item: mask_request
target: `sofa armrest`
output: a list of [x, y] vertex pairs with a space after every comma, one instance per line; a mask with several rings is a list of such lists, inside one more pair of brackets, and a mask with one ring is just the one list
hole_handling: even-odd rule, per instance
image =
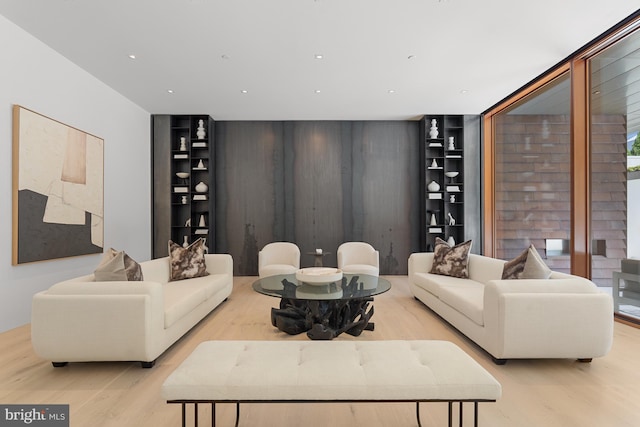
[[233, 263], [232, 256], [228, 254], [205, 254], [205, 260], [207, 272], [211, 274], [225, 274], [233, 276]]
[[575, 275], [570, 278], [542, 280], [527, 279], [523, 280], [492, 280], [486, 284], [484, 294], [484, 327], [492, 331], [486, 348], [494, 357], [501, 358], [536, 357], [569, 357], [588, 358], [604, 356], [611, 348], [613, 333], [613, 306], [611, 296], [599, 290], [593, 282]]
[[31, 333], [34, 350], [39, 356], [53, 361], [62, 362], [97, 360], [130, 360], [153, 361], [162, 350], [161, 340], [164, 327], [164, 306], [163, 289], [160, 283], [147, 281], [135, 282], [80, 282], [72, 280], [53, 285], [50, 289], [37, 293], [32, 299], [32, 314]]
[[408, 265], [408, 272], [409, 280], [411, 280], [413, 273], [428, 273], [431, 269], [433, 261], [434, 254], [431, 252], [424, 252], [422, 253], [413, 253], [409, 256]]
[[508, 293], [593, 293], [600, 292], [595, 284], [589, 280], [578, 276], [569, 276], [565, 278], [555, 279], [529, 279], [489, 280], [486, 284], [485, 292]]

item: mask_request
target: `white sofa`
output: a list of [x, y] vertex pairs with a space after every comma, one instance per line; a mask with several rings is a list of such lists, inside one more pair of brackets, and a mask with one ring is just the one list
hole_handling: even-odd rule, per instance
[[230, 295], [233, 287], [233, 264], [231, 256], [226, 254], [206, 254], [205, 259], [208, 276], [169, 282], [170, 267], [168, 257], [153, 260], [140, 263], [145, 281], [123, 281], [95, 282], [92, 274], [58, 283], [47, 290], [38, 293], [33, 297], [31, 334], [33, 348], [38, 356], [52, 361], [54, 366], [63, 366], [68, 362], [107, 361], [141, 361], [143, 367], [151, 367], [160, 355]]
[[591, 358], [605, 356], [612, 346], [613, 328], [613, 308], [611, 296], [599, 290], [593, 282], [581, 277], [556, 272], [552, 272], [550, 279], [525, 279], [501, 280], [503, 268], [505, 261], [470, 253], [468, 266], [469, 278], [465, 279], [429, 273], [433, 260], [433, 253], [412, 253], [408, 262], [408, 274], [411, 291], [416, 298], [489, 353], [497, 364], [505, 363], [507, 359], [524, 358], [574, 358], [588, 362]]

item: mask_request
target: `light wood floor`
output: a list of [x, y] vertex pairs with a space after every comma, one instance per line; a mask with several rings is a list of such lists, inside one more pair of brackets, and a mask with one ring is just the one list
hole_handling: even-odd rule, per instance
[[[411, 295], [406, 276], [391, 276], [392, 290], [375, 299], [375, 331], [365, 331], [360, 337], [340, 336], [340, 340], [436, 339], [452, 341], [477, 360], [502, 383], [503, 396], [498, 402], [480, 404], [480, 427], [575, 427], [635, 427], [640, 425], [640, 330], [616, 322], [613, 350], [605, 357], [584, 365], [573, 360], [512, 360], [502, 367], [494, 365], [487, 354], [445, 323]], [[142, 369], [138, 363], [72, 363], [63, 368], [53, 368], [49, 362], [38, 358], [31, 349], [29, 325], [0, 334], [0, 404], [70, 404], [71, 427], [126, 426], [151, 427], [180, 425], [180, 406], [166, 404], [160, 394], [161, 383], [199, 343], [206, 340], [306, 340], [306, 335], [291, 337], [272, 328], [269, 319], [270, 308], [277, 305], [277, 299], [257, 294], [251, 290], [252, 277], [236, 277], [232, 296], [159, 358], [154, 369]], [[326, 427], [378, 427], [416, 426], [414, 404], [394, 403], [368, 404], [319, 404], [251, 404], [242, 406], [240, 425], [255, 427]], [[446, 404], [433, 403], [421, 405], [423, 426], [446, 426]], [[232, 426], [234, 417], [233, 405], [218, 405], [218, 426]], [[200, 411], [201, 425], [209, 425], [209, 413], [205, 407]], [[471, 425], [471, 411], [465, 413], [465, 425]]]

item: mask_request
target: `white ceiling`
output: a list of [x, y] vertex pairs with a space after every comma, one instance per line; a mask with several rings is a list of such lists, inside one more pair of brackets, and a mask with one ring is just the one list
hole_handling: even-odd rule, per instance
[[415, 118], [425, 113], [479, 114], [640, 8], [638, 0], [388, 0], [0, 0], [0, 13], [150, 113], [189, 114], [207, 113], [219, 120], [402, 120]]

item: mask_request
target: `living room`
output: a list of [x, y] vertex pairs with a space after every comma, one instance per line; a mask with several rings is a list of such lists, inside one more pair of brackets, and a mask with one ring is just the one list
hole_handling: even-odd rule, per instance
[[[104, 228], [105, 246], [123, 249], [137, 261], [151, 259], [152, 226], [152, 196], [150, 144], [150, 115], [158, 113], [205, 113], [220, 121], [241, 121], [240, 116], [231, 114], [252, 107], [244, 100], [229, 105], [229, 112], [204, 110], [199, 103], [176, 105], [164, 92], [153, 109], [146, 108], [111, 87], [109, 83], [88, 72], [6, 18], [0, 16], [0, 34], [4, 42], [5, 67], [0, 73], [3, 89], [0, 94], [5, 106], [0, 122], [7, 152], [2, 160], [7, 180], [3, 192], [10, 200], [12, 160], [8, 154], [12, 133], [12, 105], [21, 105], [68, 125], [101, 137], [105, 142]], [[1, 252], [6, 261], [0, 269], [3, 280], [0, 290], [0, 330], [9, 338], [30, 322], [32, 296], [57, 282], [88, 273], [98, 264], [100, 257], [96, 255], [63, 259], [15, 266], [9, 264], [12, 249], [8, 243]], [[619, 399], [607, 400], [609, 406], [623, 405], [627, 396], [637, 393], [637, 385], [633, 385], [634, 371], [617, 373], [625, 379], [601, 390], [588, 385], [608, 380], [592, 372], [599, 363], [621, 370], [620, 364], [633, 363], [633, 355], [638, 346], [638, 331], [617, 323], [613, 353], [599, 361], [595, 359], [592, 367], [568, 368], [567, 363], [542, 362], [549, 376], [536, 377], [538, 365], [514, 364], [510, 369], [527, 371], [522, 378], [543, 388], [543, 383], [550, 380], [553, 370], [566, 370], [564, 380], [570, 384], [575, 376], [584, 376], [584, 383], [574, 382], [594, 392], [592, 404], [601, 404], [607, 391], [615, 391]], [[215, 311], [207, 319], [208, 324], [220, 320], [224, 325], [245, 321], [235, 332], [240, 335], [233, 337], [231, 328], [224, 332], [201, 325], [188, 336], [188, 340], [215, 339], [277, 339], [268, 325], [267, 313], [271, 303], [268, 298], [260, 299], [246, 297], [249, 307], [228, 305], [232, 312]], [[442, 338], [456, 342], [472, 353], [485, 357], [469, 342], [418, 304], [407, 307], [399, 303], [390, 304], [389, 309], [420, 317], [436, 332], [412, 331], [416, 323], [408, 319], [398, 319], [393, 313], [383, 316], [384, 307], [382, 298], [377, 311], [380, 339]], [[584, 44], [635, 12], [635, 8], [622, 1], [599, 18], [591, 17], [597, 25], [586, 39], [572, 46], [571, 50], [557, 54], [554, 60], [526, 79], [515, 83], [477, 107], [446, 105], [437, 108], [429, 106], [406, 106], [414, 119], [426, 113], [480, 114]], [[61, 403], [70, 401], [73, 395], [81, 395], [89, 386], [89, 379], [77, 373], [65, 380], [65, 371], [48, 372], [51, 366], [43, 361], [37, 375], [44, 374], [52, 383], [39, 382], [38, 402]], [[149, 376], [157, 388], [163, 381], [155, 375], [165, 377], [192, 345], [188, 342], [184, 349], [173, 348], [165, 360], [169, 365], [160, 364], [148, 372], [132, 372], [140, 367], [127, 366], [126, 372], [114, 380], [116, 384], [133, 382]], [[16, 385], [21, 379], [4, 370], [0, 403], [11, 402], [29, 403], [34, 392]], [[382, 425], [364, 411], [356, 410], [358, 415], [354, 420], [347, 415], [347, 420], [334, 420], [336, 425]], [[340, 120], [310, 113], [307, 117], [299, 118], [292, 114], [276, 117], [250, 115], [244, 120]], [[89, 412], [78, 416], [87, 421], [92, 414], [107, 417], [112, 409], [107, 406], [119, 400], [112, 396], [104, 406], [87, 407]], [[11, 203], [6, 203], [1, 217], [5, 219], [4, 242], [12, 241]], [[487, 412], [483, 425], [509, 425], [508, 420], [495, 421], [496, 410], [482, 409]], [[559, 425], [563, 415], [547, 413], [547, 420], [537, 418], [537, 425]], [[20, 355], [11, 353], [9, 366], [19, 367], [19, 359], [36, 357], [26, 352]], [[388, 116], [361, 117], [355, 111], [347, 120], [389, 120]], [[118, 364], [107, 364], [101, 375], [107, 376], [122, 369]], [[305, 407], [316, 419], [324, 417], [322, 408]], [[250, 286], [250, 279], [238, 276], [238, 288]], [[527, 400], [526, 387], [520, 384], [515, 394]], [[27, 349], [29, 334], [19, 337], [20, 348]], [[137, 419], [130, 414], [115, 416], [114, 424], [118, 421]], [[396, 335], [391, 325], [397, 322], [407, 331]], [[72, 382], [62, 391], [54, 385], [56, 381]], [[509, 411], [512, 416], [520, 403], [511, 396], [513, 405]], [[80, 365], [80, 370], [91, 375], [92, 366]], [[623, 414], [616, 425], [631, 425], [627, 420]], [[178, 408], [170, 408], [162, 413], [173, 417]], [[578, 420], [585, 421], [582, 425], [599, 425], [577, 418], [572, 418], [565, 425]], [[269, 408], [259, 409], [270, 416], [278, 410]], [[303, 111], [303, 101], [288, 110]], [[255, 310], [253, 319], [243, 312], [244, 308]], [[408, 291], [397, 290], [401, 298], [408, 297]], [[374, 413], [385, 412], [385, 405], [381, 405]], [[173, 30], [179, 31], [188, 25], [182, 23]], [[260, 420], [262, 411], [250, 415]], [[295, 421], [285, 421], [281, 425], [295, 425]], [[398, 289], [407, 281], [399, 278]], [[421, 56], [429, 53], [429, 48], [421, 50]], [[251, 327], [262, 328], [262, 332], [251, 331]], [[383, 104], [386, 102], [372, 99], [371, 103]], [[314, 8], [329, 2], [318, 1]], [[302, 410], [294, 407], [291, 413], [295, 414]], [[334, 253], [337, 247], [324, 247]], [[130, 394], [122, 399], [136, 400]], [[133, 61], [123, 54], [122, 61]], [[397, 101], [386, 101], [390, 108]], [[151, 405], [151, 412], [161, 407]], [[192, 6], [197, 8], [200, 2], [195, 1]], [[75, 2], [63, 2], [67, 7]], [[481, 246], [474, 248], [482, 253]], [[76, 388], [72, 381], [79, 381]], [[410, 120], [406, 116], [398, 120]], [[110, 425], [105, 419], [102, 425]], [[518, 422], [511, 420], [511, 426]]]

